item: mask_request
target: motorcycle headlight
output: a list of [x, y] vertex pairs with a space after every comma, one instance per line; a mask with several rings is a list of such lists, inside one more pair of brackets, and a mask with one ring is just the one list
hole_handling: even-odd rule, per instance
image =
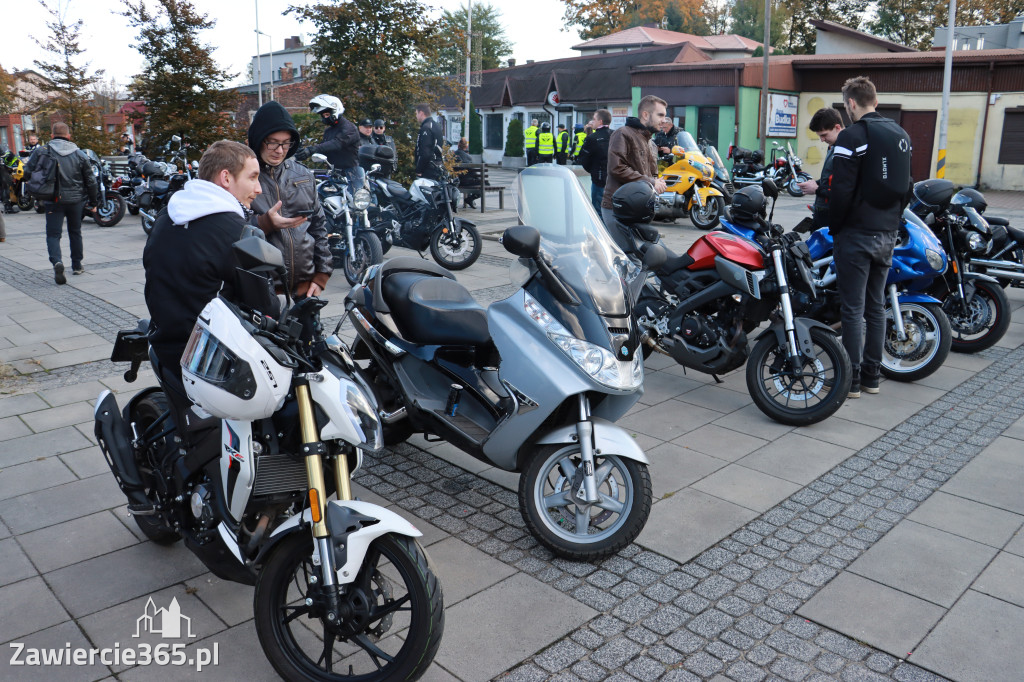
[[361, 447], [375, 451], [383, 447], [382, 429], [380, 421], [372, 405], [364, 393], [356, 384], [349, 382], [342, 382], [345, 389], [345, 410], [356, 433], [360, 436], [362, 443]]
[[356, 210], [361, 211], [367, 209], [371, 202], [371, 196], [369, 191], [364, 188], [355, 191], [353, 198], [353, 205]]
[[930, 267], [937, 272], [942, 272], [945, 267], [944, 259], [941, 254], [931, 249], [926, 249], [926, 259]]
[[969, 249], [973, 252], [982, 252], [987, 251], [989, 242], [984, 236], [976, 232], [971, 232], [968, 236], [967, 241]]
[[637, 350], [632, 361], [620, 361], [608, 350], [574, 336], [552, 317], [537, 301], [527, 294], [525, 298], [524, 308], [527, 313], [545, 332], [548, 338], [568, 356], [578, 366], [594, 380], [604, 385], [617, 390], [632, 390], [637, 388], [643, 383], [643, 368], [642, 353]]

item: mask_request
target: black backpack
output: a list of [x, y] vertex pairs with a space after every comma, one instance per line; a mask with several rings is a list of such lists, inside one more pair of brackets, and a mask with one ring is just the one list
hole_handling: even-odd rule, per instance
[[35, 160], [35, 165], [26, 184], [26, 189], [29, 195], [38, 200], [53, 201], [57, 195], [57, 158], [47, 145], [38, 151]]
[[862, 188], [862, 195], [867, 202], [877, 208], [888, 208], [903, 201], [910, 187], [912, 146], [908, 134], [893, 120], [886, 118], [862, 118], [861, 122], [865, 123], [868, 146], [861, 168]]

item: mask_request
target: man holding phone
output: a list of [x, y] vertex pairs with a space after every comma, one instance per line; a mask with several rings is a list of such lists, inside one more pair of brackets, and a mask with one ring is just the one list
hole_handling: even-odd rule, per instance
[[316, 183], [312, 172], [292, 158], [298, 147], [299, 135], [290, 115], [277, 101], [269, 101], [257, 111], [248, 130], [248, 143], [259, 159], [261, 194], [252, 201], [252, 208], [258, 216], [256, 224], [266, 235], [269, 242], [278, 247], [284, 255], [288, 276], [288, 287], [295, 298], [320, 295], [333, 271], [333, 261], [327, 238], [326, 220], [316, 192]]

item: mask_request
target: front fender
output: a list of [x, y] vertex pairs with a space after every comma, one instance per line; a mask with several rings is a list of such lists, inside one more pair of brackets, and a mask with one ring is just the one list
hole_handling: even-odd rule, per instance
[[998, 285], [999, 283], [995, 277], [982, 273], [968, 271], [961, 274], [964, 281], [983, 281]]
[[933, 296], [919, 292], [907, 292], [899, 292], [898, 297], [900, 303], [914, 303], [927, 304], [932, 303], [941, 305], [941, 301]]
[[700, 195], [702, 202], [706, 202], [709, 197], [718, 196], [723, 196], [723, 193], [717, 188], [713, 186], [698, 186], [696, 189], [696, 193]]
[[[819, 321], [804, 317], [795, 317], [794, 322], [794, 327], [798, 344], [801, 351], [807, 357], [815, 357], [813, 342], [810, 335], [811, 328], [817, 328], [836, 336], [835, 330]], [[757, 338], [758, 342], [767, 335], [774, 334], [782, 347], [789, 346], [783, 321], [779, 321], [760, 334]]]
[[[610, 422], [596, 417], [592, 417], [594, 445], [595, 452], [600, 451], [607, 454], [613, 454], [646, 464], [650, 463], [643, 451], [636, 442], [625, 430]], [[551, 430], [534, 443], [538, 445], [557, 444], [568, 444], [577, 442], [577, 429], [575, 423]]]
[[[403, 517], [392, 511], [372, 503], [355, 500], [329, 500], [325, 512], [336, 558], [345, 558], [340, 566], [336, 560], [338, 582], [342, 584], [350, 583], [354, 580], [368, 548], [373, 540], [388, 533], [395, 533], [411, 537], [421, 537], [422, 533]], [[311, 523], [311, 510], [306, 508], [301, 515], [294, 515], [274, 530], [267, 544], [262, 547], [256, 559], [257, 563], [284, 538], [295, 532], [307, 532]]]

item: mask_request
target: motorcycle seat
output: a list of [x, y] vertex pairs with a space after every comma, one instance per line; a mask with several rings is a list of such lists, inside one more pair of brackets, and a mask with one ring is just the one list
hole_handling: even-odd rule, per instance
[[1006, 230], [1011, 239], [1019, 244], [1024, 243], [1024, 229], [1007, 224], [1005, 227]]
[[399, 183], [389, 179], [385, 181], [388, 193], [395, 199], [403, 199], [408, 198], [411, 194]]
[[160, 195], [166, 193], [170, 186], [169, 180], [159, 179], [152, 179], [149, 184], [150, 191], [151, 191], [155, 194]]
[[984, 216], [985, 220], [991, 225], [996, 225], [1009, 226], [1009, 219], [1004, 217], [988, 216]]
[[467, 289], [453, 279], [415, 272], [396, 272], [383, 281], [383, 296], [403, 337], [412, 342], [425, 345], [459, 345], [482, 346], [491, 342], [485, 309], [477, 303]]

